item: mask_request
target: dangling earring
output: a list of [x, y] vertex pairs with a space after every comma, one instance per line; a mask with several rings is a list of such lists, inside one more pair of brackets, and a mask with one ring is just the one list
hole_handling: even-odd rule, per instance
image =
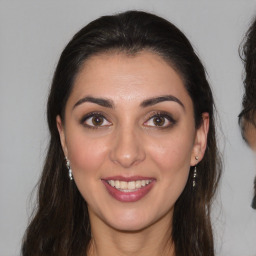
[[197, 170], [195, 165], [193, 173], [193, 180], [192, 185], [194, 189], [196, 186]]
[[65, 157], [66, 161], [66, 164], [68, 171], [69, 178], [72, 182], [73, 178], [72, 171], [71, 169], [69, 159], [68, 161], [67, 157]]
[[[193, 173], [193, 178], [192, 185], [194, 189], [196, 186], [197, 172], [197, 170], [196, 165], [195, 165]], [[195, 158], [198, 162], [199, 157], [197, 156], [195, 156]]]

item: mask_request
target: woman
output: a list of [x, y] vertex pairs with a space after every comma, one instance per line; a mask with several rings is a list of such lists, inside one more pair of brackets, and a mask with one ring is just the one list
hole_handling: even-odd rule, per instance
[[[239, 116], [239, 123], [242, 131], [242, 135], [244, 139], [253, 150], [256, 151], [256, 70], [256, 20], [254, 20], [246, 34], [243, 46], [241, 50], [241, 57], [244, 62], [245, 71], [244, 84], [245, 91], [242, 104], [243, 108]], [[254, 183], [254, 197], [252, 203], [252, 207], [256, 210], [256, 177]]]
[[131, 11], [112, 16], [102, 17], [92, 22], [76, 34], [63, 51], [55, 72], [48, 101], [48, 121], [51, 138], [39, 189], [38, 207], [25, 236], [22, 250], [24, 255], [148, 255], [214, 255], [213, 235], [210, 219], [211, 202], [219, 179], [220, 168], [215, 138], [214, 105], [211, 90], [206, 79], [204, 68], [186, 37], [173, 25], [164, 19], [144, 12]]

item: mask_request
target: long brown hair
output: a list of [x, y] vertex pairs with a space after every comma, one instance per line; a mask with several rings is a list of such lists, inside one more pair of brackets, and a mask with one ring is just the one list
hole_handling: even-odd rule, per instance
[[118, 15], [102, 17], [90, 23], [79, 31], [68, 44], [62, 53], [55, 72], [48, 101], [47, 111], [48, 123], [51, 137], [48, 152], [39, 186], [38, 201], [36, 212], [26, 232], [22, 249], [23, 256], [40, 255], [51, 255], [76, 256], [86, 254], [91, 237], [87, 206], [74, 183], [69, 180], [64, 158], [56, 125], [56, 116], [60, 115], [64, 123], [64, 112], [66, 103], [71, 91], [75, 79], [82, 65], [90, 56], [112, 50], [119, 51], [129, 54], [135, 54], [145, 49], [152, 51], [164, 58], [180, 75], [193, 102], [196, 129], [202, 124], [202, 112], [209, 112], [210, 125], [206, 152], [204, 157], [197, 167], [198, 178], [196, 188], [192, 188], [192, 180], [193, 166], [191, 169], [185, 189], [175, 204], [171, 236], [174, 243], [176, 256], [199, 256], [203, 255], [214, 256], [213, 236], [210, 218], [211, 202], [214, 195], [221, 171], [215, 136], [214, 111], [214, 103], [210, 87], [207, 81], [204, 68], [185, 35], [172, 24], [164, 19], [149, 13], [134, 11], [129, 11]]

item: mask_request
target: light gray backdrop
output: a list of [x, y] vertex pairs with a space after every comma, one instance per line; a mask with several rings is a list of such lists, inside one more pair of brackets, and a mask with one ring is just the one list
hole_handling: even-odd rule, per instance
[[240, 110], [242, 94], [242, 64], [238, 55], [238, 47], [251, 19], [256, 13], [256, 1], [244, 0], [201, 1], [197, 0], [143, 0], [122, 1], [118, 0], [70, 1], [59, 0], [29, 1], [20, 0], [0, 1], [0, 171], [0, 256], [13, 256], [19, 254], [21, 239], [28, 221], [28, 217], [31, 212], [30, 194], [40, 175], [48, 138], [45, 114], [45, 106], [48, 90], [56, 63], [62, 50], [73, 34], [90, 21], [102, 15], [130, 9], [146, 10], [162, 16], [176, 24], [189, 38], [206, 66], [214, 93], [224, 136], [219, 132], [220, 144], [224, 151], [224, 173], [220, 190], [219, 197], [215, 203], [213, 221], [215, 229], [216, 249], [217, 255], [224, 256], [249, 256], [256, 255], [256, 212], [250, 208], [252, 196], [252, 184], [256, 169], [253, 153], [245, 146], [241, 138], [237, 122], [237, 116]]

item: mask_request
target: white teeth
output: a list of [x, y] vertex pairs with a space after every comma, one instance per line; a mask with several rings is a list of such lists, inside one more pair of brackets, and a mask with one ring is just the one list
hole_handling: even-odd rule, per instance
[[120, 181], [120, 188], [124, 190], [126, 190], [128, 186], [127, 182], [123, 181]]
[[130, 181], [132, 182], [128, 182], [128, 190], [132, 190], [135, 189], [135, 181]]
[[138, 179], [135, 183], [135, 187], [138, 188], [142, 187], [141, 186], [141, 181], [139, 180]]
[[127, 181], [112, 180], [108, 180], [108, 182], [111, 186], [116, 188], [117, 189], [122, 190], [124, 192], [131, 192], [131, 191], [139, 189], [145, 186], [146, 186], [152, 182], [152, 180], [140, 180], [125, 182]]
[[120, 182], [118, 180], [114, 181], [114, 184], [115, 182], [114, 187], [117, 187], [115, 188], [120, 189]]

